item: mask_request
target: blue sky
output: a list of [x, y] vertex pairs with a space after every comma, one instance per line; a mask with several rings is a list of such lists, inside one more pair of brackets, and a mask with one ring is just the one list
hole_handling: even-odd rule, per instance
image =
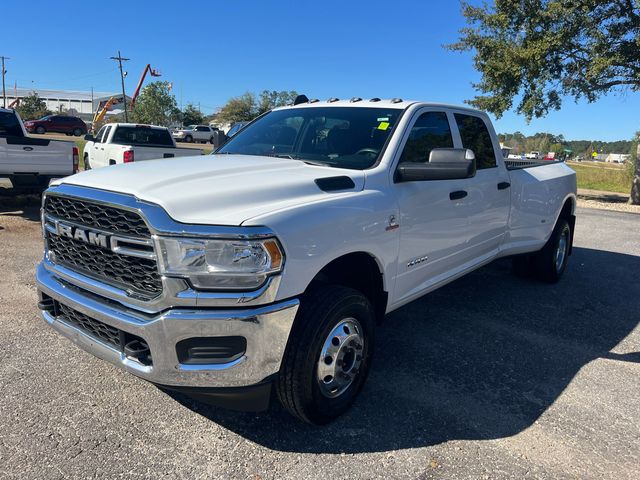
[[[275, 90], [296, 90], [312, 98], [397, 97], [459, 104], [475, 95], [471, 83], [478, 80], [478, 74], [473, 68], [471, 55], [447, 51], [441, 46], [456, 40], [458, 30], [465, 24], [457, 0], [424, 1], [388, 0], [346, 1], [245, 0], [196, 2], [156, 1], [111, 1], [107, 2], [31, 0], [27, 2], [3, 2], [3, 25], [0, 31], [0, 53], [11, 58], [7, 64], [7, 86], [61, 89], [118, 91], [120, 87], [115, 63], [108, 59], [119, 49], [128, 58], [126, 88], [131, 95], [146, 62], [162, 72], [162, 79], [173, 82], [178, 103], [197, 102], [207, 114], [225, 103], [228, 98], [248, 91]], [[544, 131], [565, 135], [566, 139], [593, 139], [608, 140], [629, 139], [639, 127], [640, 93], [629, 93], [607, 96], [594, 104], [566, 99], [561, 110], [527, 124], [524, 118], [510, 112], [495, 122], [498, 132], [521, 131], [526, 134]]]

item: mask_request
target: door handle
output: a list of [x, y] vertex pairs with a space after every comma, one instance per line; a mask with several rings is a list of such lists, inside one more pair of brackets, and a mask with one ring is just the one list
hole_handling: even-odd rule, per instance
[[24, 145], [23, 150], [28, 151], [32, 151], [33, 149], [34, 148], [29, 146], [25, 146]]
[[456, 191], [452, 192], [449, 194], [450, 200], [456, 200], [464, 198], [468, 195], [468, 192], [463, 190], [459, 190], [461, 191]]
[[506, 189], [510, 187], [510, 183], [508, 182], [501, 182], [497, 184], [497, 186], [498, 190], [502, 190]]

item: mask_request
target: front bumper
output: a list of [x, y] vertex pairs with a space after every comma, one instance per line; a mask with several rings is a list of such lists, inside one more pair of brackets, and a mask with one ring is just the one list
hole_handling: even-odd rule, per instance
[[[142, 338], [149, 346], [152, 358], [152, 365], [146, 365], [126, 355], [109, 344], [70, 324], [46, 310], [41, 310], [42, 316], [50, 326], [88, 352], [150, 382], [166, 386], [183, 387], [243, 387], [259, 384], [278, 372], [287, 342], [299, 304], [297, 298], [265, 306], [238, 309], [204, 308], [172, 308], [155, 314], [145, 313], [99, 296], [77, 287], [57, 276], [40, 263], [36, 271], [36, 280], [41, 299], [45, 296], [89, 317], [121, 331]], [[246, 337], [247, 346], [245, 354], [232, 362], [219, 364], [180, 364], [176, 350], [176, 342], [193, 337], [213, 337], [230, 335]]]

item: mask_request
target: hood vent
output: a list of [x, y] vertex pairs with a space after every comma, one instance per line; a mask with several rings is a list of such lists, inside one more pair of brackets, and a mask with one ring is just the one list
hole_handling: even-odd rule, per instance
[[327, 192], [343, 190], [347, 190], [355, 188], [355, 183], [350, 177], [346, 176], [333, 176], [335, 177], [330, 177], [315, 179], [315, 182], [320, 189]]

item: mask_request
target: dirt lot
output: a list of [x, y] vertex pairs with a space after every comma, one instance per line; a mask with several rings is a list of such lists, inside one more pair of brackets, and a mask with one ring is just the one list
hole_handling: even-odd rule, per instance
[[390, 315], [380, 329], [374, 368], [365, 389], [352, 410], [332, 425], [320, 428], [299, 424], [276, 406], [265, 414], [237, 413], [209, 407], [181, 396], [172, 396], [91, 356], [51, 331], [38, 316], [33, 272], [42, 248], [36, 209], [19, 210], [0, 204], [0, 438], [0, 477], [14, 478], [272, 478], [640, 478], [640, 282], [640, 215], [579, 209], [575, 251], [564, 279], [554, 287], [511, 276], [508, 261], [496, 262]]

